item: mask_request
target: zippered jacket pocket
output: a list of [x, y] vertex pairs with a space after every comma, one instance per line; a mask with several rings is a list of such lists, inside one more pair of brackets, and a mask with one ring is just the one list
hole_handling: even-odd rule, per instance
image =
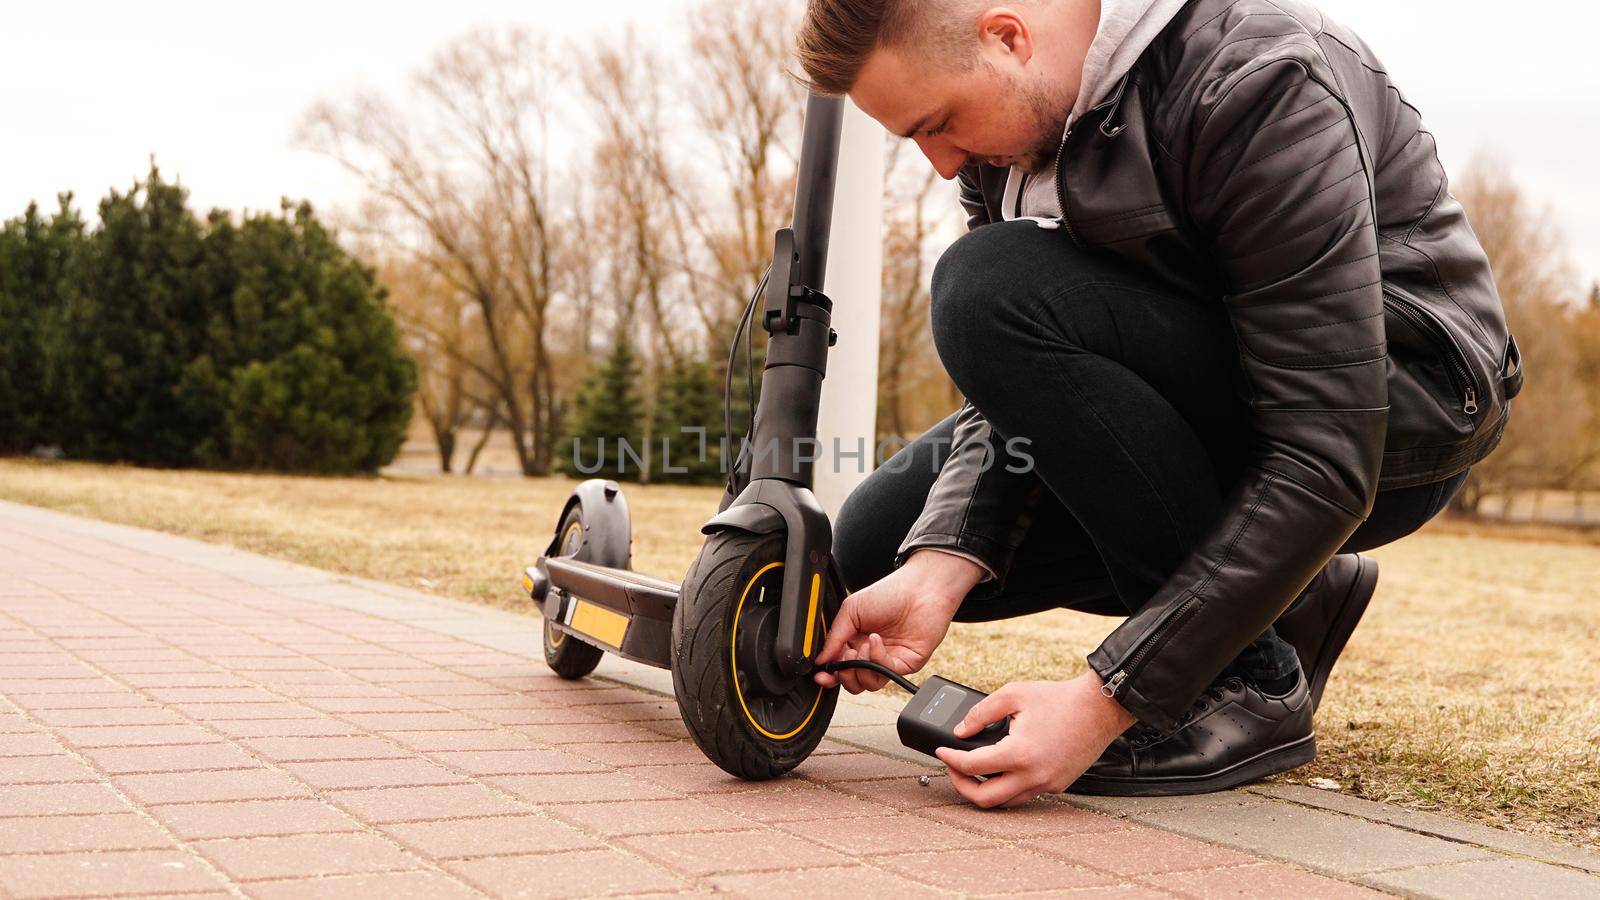
[[1383, 289], [1383, 305], [1433, 346], [1454, 390], [1459, 410], [1469, 416], [1475, 416], [1480, 408], [1481, 388], [1464, 351], [1457, 340], [1438, 318], [1424, 306], [1398, 293], [1386, 285]]

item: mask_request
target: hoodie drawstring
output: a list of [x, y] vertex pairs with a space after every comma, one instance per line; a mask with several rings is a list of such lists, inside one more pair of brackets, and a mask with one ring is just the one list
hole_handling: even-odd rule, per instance
[[1100, 133], [1107, 138], [1114, 138], [1127, 127], [1126, 123], [1120, 124], [1109, 130], [1107, 128], [1119, 110], [1127, 85], [1132, 75], [1131, 71], [1120, 80], [1116, 89], [1108, 100], [1103, 105], [1109, 105], [1109, 109], [1099, 126]]

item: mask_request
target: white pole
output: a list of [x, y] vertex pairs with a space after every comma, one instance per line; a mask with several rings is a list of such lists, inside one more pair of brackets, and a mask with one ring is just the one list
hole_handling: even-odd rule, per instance
[[846, 99], [823, 293], [833, 300], [832, 325], [839, 335], [837, 345], [830, 350], [818, 417], [819, 458], [813, 472], [813, 492], [831, 518], [836, 517], [845, 498], [873, 469], [877, 402], [878, 349], [883, 251], [882, 219], [884, 136], [883, 128]]

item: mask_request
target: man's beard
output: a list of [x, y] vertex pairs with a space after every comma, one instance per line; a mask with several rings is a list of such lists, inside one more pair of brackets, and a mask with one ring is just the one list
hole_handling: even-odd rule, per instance
[[1037, 175], [1051, 164], [1060, 147], [1071, 108], [1076, 98], [1063, 91], [1054, 91], [1042, 85], [1030, 84], [1022, 90], [1033, 119], [1037, 135], [1036, 144], [1016, 159], [1016, 165], [1030, 175]]

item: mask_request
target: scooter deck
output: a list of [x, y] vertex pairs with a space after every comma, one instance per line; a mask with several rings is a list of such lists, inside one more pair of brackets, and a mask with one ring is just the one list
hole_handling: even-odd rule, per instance
[[675, 582], [629, 570], [593, 564], [568, 557], [541, 557], [537, 566], [529, 569], [523, 582], [535, 599], [539, 599], [533, 587], [537, 570], [543, 568], [548, 578], [541, 611], [555, 628], [628, 659], [663, 668], [670, 667], [670, 624], [681, 586]]

